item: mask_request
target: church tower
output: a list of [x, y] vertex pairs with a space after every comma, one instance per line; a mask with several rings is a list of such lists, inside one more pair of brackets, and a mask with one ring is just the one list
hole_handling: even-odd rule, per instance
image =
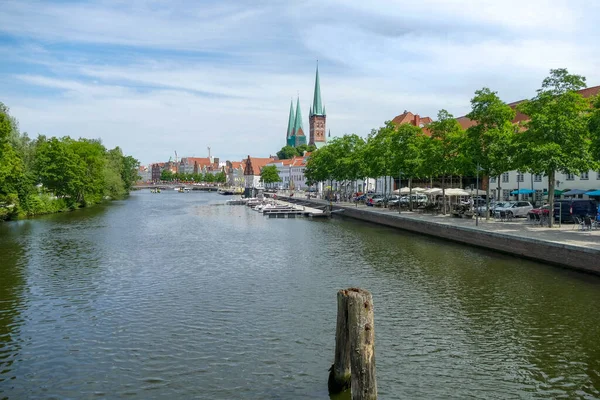
[[300, 105], [298, 96], [297, 102], [295, 119], [293, 127], [293, 136], [292, 138], [294, 142], [293, 147], [297, 147], [301, 145], [306, 144], [306, 137], [303, 131], [303, 125]]
[[293, 100], [291, 100], [290, 105], [290, 111], [289, 115], [287, 131], [286, 136], [286, 145], [294, 147], [295, 143], [295, 141], [293, 137], [294, 133], [294, 120], [295, 116], [293, 104]]
[[315, 145], [318, 149], [326, 144], [326, 112], [321, 99], [320, 84], [318, 66], [317, 64], [314, 95], [312, 107], [310, 109], [309, 116], [310, 134], [309, 145]]

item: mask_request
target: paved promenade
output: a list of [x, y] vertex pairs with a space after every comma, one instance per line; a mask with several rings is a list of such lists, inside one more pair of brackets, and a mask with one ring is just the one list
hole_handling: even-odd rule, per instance
[[[354, 203], [334, 202], [332, 208], [342, 215], [421, 233], [509, 253], [600, 274], [600, 230], [580, 230], [577, 225], [569, 224], [556, 225], [552, 228], [530, 224], [524, 217], [508, 222], [495, 221], [492, 217], [487, 221], [481, 218], [477, 227], [475, 218], [471, 219], [454, 218], [448, 215], [436, 215], [405, 211], [391, 210], [384, 208], [368, 207], [363, 204], [355, 205]], [[328, 201], [310, 198], [310, 201], [320, 205], [329, 205]], [[305, 200], [304, 196], [293, 195], [296, 201]]]

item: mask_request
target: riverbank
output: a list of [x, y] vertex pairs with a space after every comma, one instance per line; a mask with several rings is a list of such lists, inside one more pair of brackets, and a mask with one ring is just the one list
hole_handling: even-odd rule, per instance
[[[475, 219], [465, 219], [453, 218], [447, 215], [435, 215], [404, 211], [400, 214], [396, 211], [346, 203], [333, 203], [333, 216], [346, 217], [396, 228], [416, 233], [492, 250], [554, 265], [600, 275], [600, 231], [579, 231], [571, 224], [564, 224], [560, 227], [549, 228], [529, 224], [523, 220], [508, 222], [480, 219], [477, 227]], [[280, 199], [293, 202], [308, 202], [317, 206], [330, 204], [325, 200], [278, 196]]]

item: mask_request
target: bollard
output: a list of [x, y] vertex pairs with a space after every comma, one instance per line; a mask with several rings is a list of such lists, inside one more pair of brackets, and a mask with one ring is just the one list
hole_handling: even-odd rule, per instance
[[352, 400], [373, 400], [377, 398], [376, 374], [375, 376], [374, 320], [372, 296], [368, 291], [358, 288], [350, 288], [338, 291], [338, 310], [336, 332], [336, 346], [334, 363], [330, 369], [328, 384], [330, 394], [340, 393], [350, 387]]

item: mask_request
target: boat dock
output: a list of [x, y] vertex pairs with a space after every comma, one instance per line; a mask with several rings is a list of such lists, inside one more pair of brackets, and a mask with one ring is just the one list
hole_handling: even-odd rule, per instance
[[308, 203], [298, 202], [292, 203], [280, 200], [265, 198], [264, 199], [244, 198], [240, 199], [233, 199], [226, 202], [227, 205], [245, 205], [249, 207], [253, 210], [261, 213], [271, 219], [286, 218], [308, 217], [311, 218], [327, 218], [331, 214], [327, 211], [325, 206], [321, 207]]

